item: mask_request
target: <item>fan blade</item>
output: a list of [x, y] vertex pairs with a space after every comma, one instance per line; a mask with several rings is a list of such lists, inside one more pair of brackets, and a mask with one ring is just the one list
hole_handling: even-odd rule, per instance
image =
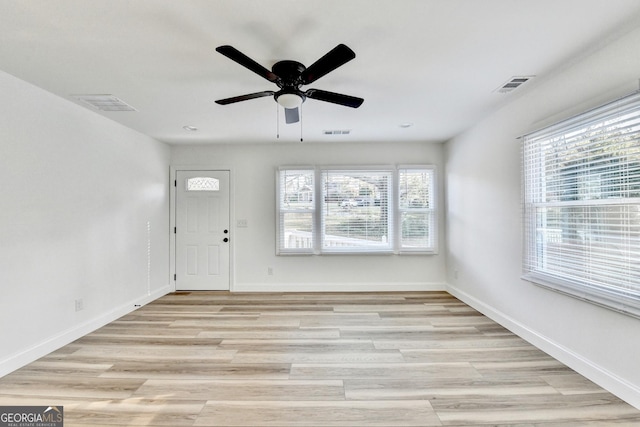
[[216, 48], [216, 51], [222, 54], [232, 60], [245, 67], [269, 81], [274, 82], [278, 81], [280, 78], [275, 74], [255, 61], [233, 47], [228, 45], [224, 45]]
[[285, 108], [285, 120], [287, 124], [289, 124], [299, 122], [299, 109], [297, 108], [289, 109]]
[[218, 104], [223, 105], [227, 105], [229, 104], [252, 99], [274, 95], [275, 92], [271, 91], [262, 91], [264, 92], [259, 92], [228, 98], [214, 101]]
[[353, 108], [357, 108], [363, 103], [364, 99], [347, 95], [316, 89], [309, 89], [304, 93], [306, 97], [322, 101], [328, 102], [345, 106]]
[[339, 44], [334, 48], [307, 68], [300, 74], [304, 85], [315, 81], [349, 61], [355, 58], [355, 53], [350, 48], [343, 44]]

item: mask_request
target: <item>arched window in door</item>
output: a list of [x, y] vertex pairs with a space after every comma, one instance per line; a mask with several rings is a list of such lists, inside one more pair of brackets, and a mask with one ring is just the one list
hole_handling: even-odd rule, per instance
[[186, 185], [187, 187], [187, 191], [219, 191], [219, 180], [215, 178], [209, 177], [196, 177], [187, 179]]

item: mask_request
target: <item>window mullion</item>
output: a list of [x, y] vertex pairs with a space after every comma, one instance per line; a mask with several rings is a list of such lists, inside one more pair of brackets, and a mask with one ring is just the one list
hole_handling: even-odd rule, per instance
[[323, 239], [324, 232], [323, 231], [323, 202], [326, 196], [325, 193], [322, 172], [319, 168], [315, 168], [314, 173], [315, 180], [314, 178], [315, 212], [313, 227], [314, 237], [314, 253], [319, 255], [322, 251]]
[[400, 171], [396, 168], [393, 173], [393, 187], [395, 190], [393, 193], [392, 205], [393, 207], [393, 243], [394, 253], [399, 253], [401, 249], [402, 223], [402, 213], [400, 209], [400, 193], [399, 189], [400, 183]]

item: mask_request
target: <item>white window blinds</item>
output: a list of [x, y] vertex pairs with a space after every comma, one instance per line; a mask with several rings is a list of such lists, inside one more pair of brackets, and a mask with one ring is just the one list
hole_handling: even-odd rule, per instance
[[400, 240], [400, 247], [404, 250], [410, 251], [415, 250], [423, 251], [426, 249], [435, 251], [437, 244], [437, 236], [434, 183], [435, 171], [431, 168], [400, 168], [398, 174], [399, 190]]
[[314, 225], [315, 219], [314, 180], [314, 170], [294, 170], [280, 170], [278, 188], [278, 209], [279, 213], [278, 224], [278, 234], [279, 238], [278, 251], [284, 253], [312, 253], [314, 248]]
[[524, 278], [634, 315], [640, 315], [640, 94], [635, 94], [524, 137], [523, 152], [524, 250], [523, 257]]
[[322, 248], [324, 252], [390, 251], [392, 247], [392, 211], [390, 210], [391, 194], [392, 171], [386, 171], [358, 170], [354, 171], [342, 170], [337, 171], [325, 170], [322, 174]]
[[356, 167], [340, 169], [328, 168], [283, 167], [279, 169], [277, 181], [277, 254], [378, 253], [437, 253], [437, 224], [435, 188], [435, 169], [431, 166], [408, 166], [404, 167]]

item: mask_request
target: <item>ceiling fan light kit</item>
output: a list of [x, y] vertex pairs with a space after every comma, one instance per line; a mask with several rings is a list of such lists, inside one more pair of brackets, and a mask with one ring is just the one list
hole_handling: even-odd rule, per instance
[[292, 109], [297, 108], [304, 102], [304, 98], [298, 94], [290, 93], [283, 93], [279, 94], [277, 92], [274, 96], [279, 105], [280, 105], [286, 109]]
[[363, 102], [362, 98], [311, 88], [303, 92], [300, 87], [314, 82], [325, 75], [355, 58], [355, 53], [344, 44], [340, 44], [308, 67], [296, 61], [286, 60], [276, 62], [270, 71], [230, 45], [219, 46], [216, 51], [278, 86], [279, 91], [263, 91], [214, 101], [220, 105], [224, 105], [272, 95], [277, 103], [285, 109], [285, 120], [287, 124], [300, 122], [299, 106], [308, 98], [354, 108], [358, 108]]

